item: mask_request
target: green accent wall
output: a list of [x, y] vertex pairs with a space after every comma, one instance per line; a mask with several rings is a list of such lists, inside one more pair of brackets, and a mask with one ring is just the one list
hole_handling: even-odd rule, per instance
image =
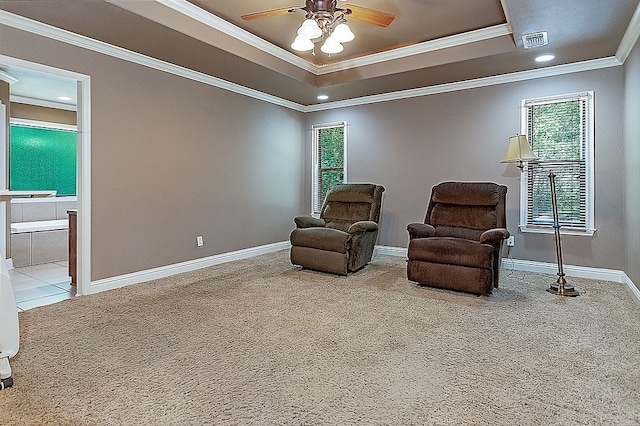
[[76, 195], [76, 166], [77, 132], [72, 131], [42, 128], [19, 125], [10, 125], [10, 190], [56, 190], [58, 196]]

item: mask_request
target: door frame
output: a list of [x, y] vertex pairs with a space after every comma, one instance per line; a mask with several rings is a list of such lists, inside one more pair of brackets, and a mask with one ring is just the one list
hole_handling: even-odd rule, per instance
[[[77, 257], [77, 274], [76, 295], [90, 294], [91, 278], [91, 86], [90, 76], [41, 64], [31, 62], [7, 56], [0, 55], [0, 66], [16, 67], [74, 80], [77, 82], [77, 136], [78, 134], [76, 165], [77, 204], [78, 212], [77, 234], [78, 238]], [[10, 236], [9, 232], [1, 243], [6, 245]], [[7, 223], [0, 223], [0, 229], [7, 229]], [[6, 222], [7, 218], [0, 215], [0, 222]], [[6, 156], [5, 157], [5, 168], [9, 167]]]

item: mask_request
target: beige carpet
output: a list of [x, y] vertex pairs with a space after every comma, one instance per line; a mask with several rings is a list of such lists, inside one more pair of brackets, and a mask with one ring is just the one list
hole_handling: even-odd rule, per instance
[[178, 276], [75, 299], [21, 313], [21, 352], [13, 359], [15, 386], [0, 393], [0, 425], [149, 425], [260, 424], [511, 425], [640, 425], [640, 305], [623, 285], [582, 279], [569, 280], [585, 293], [576, 298], [563, 298], [544, 292], [555, 276], [504, 271], [500, 287], [492, 297], [479, 297], [418, 287], [406, 280], [404, 259], [378, 255], [368, 267], [346, 278], [303, 270], [290, 265], [285, 251]]

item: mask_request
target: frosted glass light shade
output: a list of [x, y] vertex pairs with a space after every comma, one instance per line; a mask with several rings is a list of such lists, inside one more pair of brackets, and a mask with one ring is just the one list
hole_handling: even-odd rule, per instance
[[343, 43], [350, 42], [355, 38], [355, 34], [354, 34], [346, 23], [339, 23], [335, 28], [332, 35], [338, 42]]
[[291, 48], [298, 51], [306, 51], [311, 50], [314, 48], [314, 44], [310, 39], [305, 37], [306, 36], [298, 35], [295, 39], [293, 43], [291, 44]]
[[322, 31], [318, 24], [315, 20], [311, 19], [306, 19], [302, 24], [300, 28], [298, 29], [297, 34], [305, 37], [309, 39], [313, 39], [318, 38], [322, 35]]
[[504, 163], [531, 161], [537, 160], [538, 158], [532, 150], [527, 140], [526, 135], [517, 135], [509, 137], [509, 140], [507, 150], [505, 155], [501, 162]]
[[327, 54], [333, 54], [341, 52], [344, 48], [335, 38], [331, 37], [329, 37], [324, 43], [321, 48], [321, 51]]

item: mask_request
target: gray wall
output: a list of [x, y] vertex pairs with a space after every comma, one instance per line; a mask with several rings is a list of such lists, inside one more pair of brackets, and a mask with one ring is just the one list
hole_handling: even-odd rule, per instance
[[[307, 135], [312, 124], [344, 120], [348, 121], [348, 181], [372, 181], [386, 186], [379, 245], [406, 247], [408, 240], [406, 223], [423, 220], [430, 190], [433, 185], [445, 180], [492, 181], [508, 185], [508, 228], [515, 236], [514, 258], [555, 263], [554, 238], [552, 234], [523, 234], [518, 229], [520, 172], [514, 165], [501, 164], [509, 136], [520, 131], [520, 105], [523, 98], [535, 97], [591, 90], [595, 91], [596, 119], [596, 233], [593, 237], [579, 236], [563, 236], [564, 263], [620, 270], [624, 268], [624, 218], [623, 214], [624, 172], [619, 160], [622, 148], [623, 70], [622, 66], [612, 68], [433, 95], [410, 99], [312, 113], [307, 115]], [[305, 188], [310, 188], [307, 170]], [[312, 155], [307, 151], [307, 160]]]
[[[301, 113], [203, 84], [6, 27], [0, 27], [0, 40], [11, 41], [0, 44], [0, 54], [91, 75], [92, 115], [92, 280], [100, 279], [285, 240], [293, 226], [292, 219], [302, 208], [304, 118]], [[204, 247], [196, 248], [196, 235], [204, 236]]]
[[[346, 120], [349, 124], [349, 181], [372, 181], [386, 186], [379, 245], [407, 247], [406, 223], [423, 220], [430, 187], [443, 180], [487, 180], [508, 185], [508, 224], [517, 241], [511, 255], [517, 259], [555, 263], [553, 234], [522, 234], [517, 230], [520, 174], [514, 165], [500, 164], [509, 137], [520, 130], [520, 99], [589, 90], [596, 92], [596, 234], [592, 237], [565, 236], [563, 242], [566, 264], [630, 270], [637, 267], [638, 221], [624, 216], [625, 172], [619, 161], [623, 149], [631, 150], [632, 141], [623, 139], [622, 123], [625, 84], [623, 67], [612, 68], [369, 105], [304, 114], [10, 28], [0, 26], [0, 38], [12, 42], [0, 44], [1, 54], [91, 75], [92, 102], [92, 280], [99, 279], [288, 239], [293, 216], [310, 211], [311, 124]], [[637, 103], [636, 83], [627, 79], [627, 105]], [[630, 184], [626, 193], [628, 213], [639, 201]], [[626, 70], [638, 74], [637, 48]], [[629, 257], [625, 251], [625, 229], [635, 232], [635, 243], [627, 242]], [[196, 249], [195, 236], [204, 235], [205, 247]], [[637, 269], [630, 273], [639, 282]]]
[[639, 188], [640, 182], [640, 42], [636, 42], [635, 46], [625, 63], [625, 109], [624, 148], [623, 155], [626, 174], [625, 180], [626, 184], [625, 198], [626, 202], [625, 210], [626, 226], [625, 240], [626, 244], [626, 263], [625, 272], [640, 289], [640, 192]]

